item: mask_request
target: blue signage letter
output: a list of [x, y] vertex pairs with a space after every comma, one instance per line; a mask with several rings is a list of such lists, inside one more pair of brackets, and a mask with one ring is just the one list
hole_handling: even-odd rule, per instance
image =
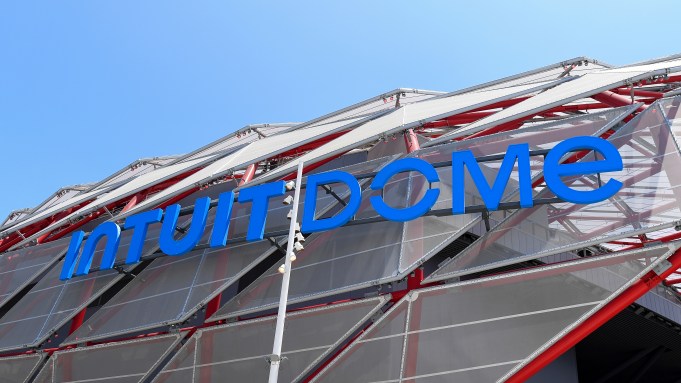
[[213, 227], [210, 240], [210, 247], [221, 247], [226, 245], [229, 226], [234, 197], [234, 193], [231, 191], [220, 194], [219, 198]]
[[452, 152], [452, 210], [454, 214], [465, 214], [464, 164], [466, 166], [488, 210], [496, 210], [503, 196], [504, 191], [507, 185], [516, 160], [518, 161], [518, 169], [520, 200], [520, 206], [524, 208], [533, 207], [531, 177], [529, 159], [529, 144], [518, 144], [509, 146], [491, 189], [471, 151]]
[[[621, 156], [617, 149], [609, 142], [601, 138], [585, 136], [580, 136], [568, 139], [556, 145], [546, 156], [544, 167], [544, 178], [549, 189], [558, 197], [566, 201], [578, 204], [588, 204], [608, 199], [618, 192], [623, 185], [620, 181], [610, 179], [603, 185], [593, 190], [575, 190], [565, 184], [561, 177], [571, 177], [604, 172], [620, 171], [624, 168]], [[604, 156], [603, 160], [563, 164], [559, 162], [564, 154], [578, 150], [592, 150]]]
[[125, 220], [124, 229], [133, 229], [133, 232], [125, 263], [128, 264], [139, 262], [141, 256], [149, 225], [153, 223], [157, 223], [161, 221], [163, 213], [161, 209], [155, 209], [153, 210], [144, 212], [130, 216]]
[[[432, 188], [427, 191], [419, 202], [410, 207], [399, 209], [388, 206], [381, 196], [371, 196], [370, 201], [375, 210], [382, 216], [389, 220], [403, 222], [412, 220], [421, 216], [430, 210], [437, 200], [440, 192], [439, 188]], [[374, 179], [371, 185], [371, 190], [379, 190], [383, 188], [394, 175], [402, 172], [411, 171], [420, 172], [429, 183], [439, 182], [439, 177], [435, 169], [427, 162], [421, 159], [415, 158], [404, 158], [391, 163], [380, 170]]]
[[166, 209], [162, 225], [159, 241], [161, 251], [170, 256], [174, 256], [183, 254], [193, 249], [202, 237], [205, 227], [208, 212], [210, 205], [210, 197], [204, 197], [196, 200], [189, 230], [181, 239], [175, 239], [174, 236], [178, 218], [181, 207], [177, 204], [170, 205]]
[[71, 278], [74, 272], [78, 255], [82, 241], [84, 237], [84, 231], [75, 231], [72, 235], [67, 253], [66, 254], [60, 275], [60, 280], [67, 280]]
[[79, 276], [88, 274], [90, 270], [94, 254], [98, 243], [102, 238], [106, 238], [106, 245], [104, 249], [100, 265], [100, 270], [111, 269], [115, 261], [121, 233], [120, 227], [115, 222], [104, 222], [94, 229], [88, 238], [81, 255], [75, 275]]
[[[332, 229], [343, 225], [349, 221], [359, 208], [361, 203], [361, 189], [356, 178], [350, 174], [342, 171], [330, 171], [311, 175], [307, 178], [305, 200], [301, 230], [305, 233], [309, 233]], [[331, 183], [345, 183], [349, 189], [349, 199], [346, 206], [339, 212], [335, 216], [323, 219], [316, 220], [315, 215], [317, 196], [317, 189], [319, 185], [329, 184]]]
[[246, 239], [249, 241], [255, 241], [263, 239], [265, 225], [269, 202], [270, 197], [285, 195], [285, 181], [278, 181], [276, 182], [263, 184], [254, 186], [240, 190], [238, 200], [240, 203], [247, 202], [252, 202], [251, 209], [251, 214]]

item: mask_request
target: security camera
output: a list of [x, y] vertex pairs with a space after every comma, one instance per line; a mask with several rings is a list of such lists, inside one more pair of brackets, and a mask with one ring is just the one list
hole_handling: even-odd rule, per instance
[[295, 242], [294, 245], [294, 250], [299, 252], [300, 251], [304, 250], [304, 246], [300, 243], [299, 242]]
[[287, 191], [291, 191], [291, 190], [295, 189], [296, 184], [295, 181], [289, 181], [285, 183], [285, 187]]
[[305, 238], [302, 234], [298, 232], [295, 236], [295, 240], [298, 242], [305, 242], [306, 239]]
[[288, 196], [284, 198], [283, 203], [285, 205], [290, 205], [293, 201], [294, 200], [293, 196], [289, 195]]

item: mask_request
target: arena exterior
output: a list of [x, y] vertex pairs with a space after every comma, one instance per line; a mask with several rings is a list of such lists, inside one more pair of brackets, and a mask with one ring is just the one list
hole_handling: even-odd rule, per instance
[[[279, 382], [681, 382], [681, 202], [681, 55], [619, 67], [581, 57], [451, 93], [400, 88], [304, 123], [252, 124], [185, 155], [139, 159], [97, 183], [63, 187], [36, 207], [13, 211], [0, 227], [0, 382], [159, 382], [267, 382], [272, 362], [279, 365]], [[619, 169], [547, 176], [551, 149], [576, 137], [613, 146], [621, 158]], [[313, 200], [301, 198], [297, 206], [307, 205], [313, 220], [331, 220], [362, 199], [341, 226], [313, 232], [295, 231], [295, 260], [286, 256], [294, 192], [305, 194], [314, 188]], [[260, 238], [253, 237], [257, 203], [244, 197], [259, 186], [286, 184], [287, 189], [270, 196]], [[566, 170], [605, 162], [604, 151], [583, 146], [557, 158]], [[272, 353], [284, 272], [291, 272], [282, 354]], [[584, 196], [616, 182], [618, 190], [600, 201], [577, 202], [564, 198], [548, 181], [553, 180]], [[381, 170], [404, 159], [424, 160], [436, 174], [431, 177], [413, 169], [394, 174], [376, 187]], [[428, 209], [407, 220], [390, 219], [375, 203], [379, 198], [394, 211], [406, 211], [428, 198], [436, 188], [439, 192]], [[351, 174], [361, 189], [339, 180], [313, 186], [313, 177], [336, 170]], [[471, 168], [453, 170], [452, 154], [467, 151], [474, 155], [478, 179]], [[508, 159], [511, 145], [528, 145], [529, 168]], [[499, 204], [490, 204], [480, 178], [496, 191]], [[175, 253], [169, 246], [195, 236], [193, 245]], [[130, 222], [141, 217], [148, 217], [143, 231]], [[291, 183], [303, 163], [303, 182]], [[523, 203], [523, 191], [530, 193], [532, 204]], [[196, 223], [204, 208], [206, 222]], [[464, 213], [451, 210], [460, 202]]]

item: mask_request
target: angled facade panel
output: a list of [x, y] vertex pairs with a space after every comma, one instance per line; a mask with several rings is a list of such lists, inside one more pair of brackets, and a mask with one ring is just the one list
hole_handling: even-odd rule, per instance
[[[43, 278], [5, 314], [0, 319], [0, 351], [7, 351], [35, 347], [49, 340], [50, 336], [107, 289], [122, 278], [122, 274], [113, 270], [100, 271], [83, 277], [62, 281], [59, 278], [64, 261], [60, 261], [51, 268]], [[143, 253], [146, 254], [155, 249], [160, 224], [150, 227]], [[117, 260], [125, 259], [132, 233], [126, 230], [121, 237]], [[102, 257], [104, 246], [104, 241], [99, 241], [93, 260], [93, 264], [98, 265]], [[62, 339], [55, 339], [54, 343], [58, 345]]]
[[675, 248], [667, 245], [573, 262], [473, 281], [441, 286], [409, 293], [315, 378], [313, 382], [398, 382], [439, 381], [476, 382], [479, 377], [489, 382], [500, 381], [527, 361], [605, 304], [635, 280], [671, 254]]
[[47, 244], [34, 246], [18, 250], [5, 253], [0, 256], [0, 308], [23, 288], [34, 280], [38, 276], [50, 267], [55, 264], [66, 251], [69, 241], [68, 239], [61, 239]]
[[[183, 347], [158, 375], [154, 382], [161, 383], [182, 382], [186, 383], [201, 382], [219, 382], [227, 379], [234, 382], [257, 381], [266, 381], [269, 370], [265, 359], [271, 352], [272, 340], [276, 317], [267, 317], [259, 319], [199, 330]], [[380, 297], [296, 312], [288, 315], [287, 322], [287, 334], [284, 339], [283, 352], [284, 359], [281, 369], [280, 380], [288, 382], [298, 382], [317, 364], [374, 315], [387, 301], [387, 297]]]
[[45, 357], [41, 354], [34, 353], [29, 355], [3, 358], [0, 359], [0, 380], [4, 380], [5, 382], [22, 383], [28, 383], [33, 375], [39, 368], [41, 363]]
[[180, 335], [164, 335], [151, 338], [79, 348], [55, 352], [46, 363], [33, 383], [57, 383], [100, 382], [133, 383], [144, 382], [161, 362], [163, 358], [171, 352], [181, 339]]

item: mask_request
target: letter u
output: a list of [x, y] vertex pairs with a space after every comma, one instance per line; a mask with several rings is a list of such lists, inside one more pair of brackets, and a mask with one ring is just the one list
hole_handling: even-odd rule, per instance
[[177, 204], [171, 205], [166, 208], [159, 239], [159, 243], [161, 251], [170, 256], [180, 255], [188, 252], [194, 248], [200, 240], [204, 232], [210, 203], [210, 197], [205, 197], [196, 200], [192, 217], [189, 229], [183, 237], [179, 239], [175, 239], [175, 231], [181, 207]]

